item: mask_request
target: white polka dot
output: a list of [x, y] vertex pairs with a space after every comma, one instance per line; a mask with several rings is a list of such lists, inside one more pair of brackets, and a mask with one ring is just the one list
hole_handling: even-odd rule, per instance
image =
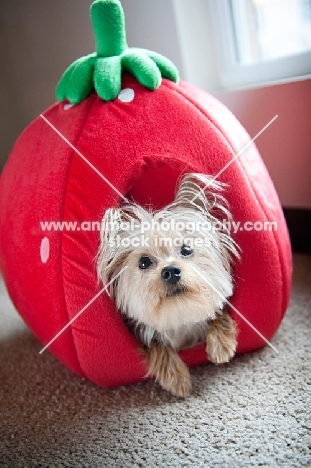
[[67, 104], [64, 104], [64, 110], [69, 110], [72, 106], [73, 108], [73, 104], [69, 103], [65, 103]]
[[122, 90], [121, 91], [118, 96], [118, 99], [122, 102], [128, 103], [132, 101], [134, 101], [133, 100], [135, 96], [134, 90], [130, 88], [126, 88]]
[[50, 252], [50, 244], [49, 239], [45, 237], [45, 238], [42, 239], [40, 249], [40, 255], [42, 263], [46, 263], [48, 261]]

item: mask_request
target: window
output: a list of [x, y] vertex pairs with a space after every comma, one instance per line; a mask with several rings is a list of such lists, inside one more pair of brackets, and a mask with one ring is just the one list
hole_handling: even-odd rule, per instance
[[237, 59], [241, 64], [246, 65], [260, 62], [305, 52], [311, 50], [311, 0], [230, 0], [230, 5], [233, 24], [235, 43]]
[[307, 75], [311, 73], [311, 0], [209, 0], [209, 5], [217, 51], [220, 83], [223, 88], [237, 87]]

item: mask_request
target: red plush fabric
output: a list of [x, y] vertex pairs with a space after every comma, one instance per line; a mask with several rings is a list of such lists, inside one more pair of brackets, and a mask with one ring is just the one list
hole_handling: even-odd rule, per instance
[[[100, 221], [106, 209], [119, 203], [119, 197], [91, 167], [39, 117], [26, 129], [17, 142], [0, 179], [0, 256], [1, 266], [10, 295], [18, 311], [43, 344], [48, 343], [101, 289], [95, 274], [95, 258], [99, 243], [99, 231], [42, 231], [39, 221]], [[106, 104], [94, 94], [82, 103], [67, 110], [63, 104], [56, 104], [43, 114], [121, 193], [132, 197], [138, 202], [160, 208], [173, 199], [176, 182], [182, 172], [199, 172], [216, 175], [249, 140], [248, 135], [228, 110], [214, 98], [187, 83], [175, 84], [165, 80], [157, 91], [151, 92], [140, 86], [132, 76], [124, 75], [123, 88], [132, 88], [135, 93], [134, 100], [128, 103], [118, 100]], [[220, 180], [230, 185], [226, 193], [235, 221], [278, 221], [278, 232], [239, 231], [235, 237], [242, 250], [242, 261], [235, 265], [236, 285], [232, 303], [267, 339], [271, 340], [279, 325], [289, 300], [291, 271], [291, 253], [287, 231], [280, 204], [270, 179], [254, 144], [220, 176]], [[138, 349], [139, 345], [127, 329], [109, 297], [104, 293], [51, 345], [50, 351], [73, 371], [101, 385], [114, 386], [143, 380], [146, 370]], [[252, 351], [266, 344], [236, 313], [232, 312], [240, 330], [238, 352]], [[203, 345], [180, 353], [188, 366], [207, 362]], [[43, 237], [50, 247], [48, 259], [41, 256], [40, 250]]]

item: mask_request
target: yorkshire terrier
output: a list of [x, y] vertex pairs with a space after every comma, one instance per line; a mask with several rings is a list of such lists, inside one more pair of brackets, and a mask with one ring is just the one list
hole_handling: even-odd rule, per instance
[[[235, 354], [237, 342], [237, 326], [226, 309], [226, 301], [233, 293], [232, 263], [235, 258], [239, 258], [239, 248], [230, 235], [230, 222], [232, 218], [226, 199], [220, 194], [224, 189], [224, 184], [217, 182], [210, 176], [190, 172], [180, 180], [174, 201], [160, 211], [153, 212], [131, 202], [123, 206], [107, 210], [102, 222], [101, 241], [98, 258], [98, 276], [104, 284], [111, 282], [109, 292], [126, 324], [142, 345], [148, 368], [147, 376], [154, 376], [161, 386], [175, 395], [185, 397], [190, 395], [192, 386], [189, 370], [178, 354], [179, 350], [205, 343], [208, 360], [217, 364], [228, 362]], [[118, 279], [112, 281], [119, 273]]]

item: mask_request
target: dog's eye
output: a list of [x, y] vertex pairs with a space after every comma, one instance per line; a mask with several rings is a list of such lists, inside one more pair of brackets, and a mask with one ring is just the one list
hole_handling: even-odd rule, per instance
[[139, 261], [139, 268], [142, 269], [147, 269], [153, 263], [151, 259], [147, 256], [143, 256]]
[[192, 249], [188, 246], [187, 245], [183, 245], [180, 249], [179, 254], [184, 257], [191, 256], [193, 253], [193, 249]]

